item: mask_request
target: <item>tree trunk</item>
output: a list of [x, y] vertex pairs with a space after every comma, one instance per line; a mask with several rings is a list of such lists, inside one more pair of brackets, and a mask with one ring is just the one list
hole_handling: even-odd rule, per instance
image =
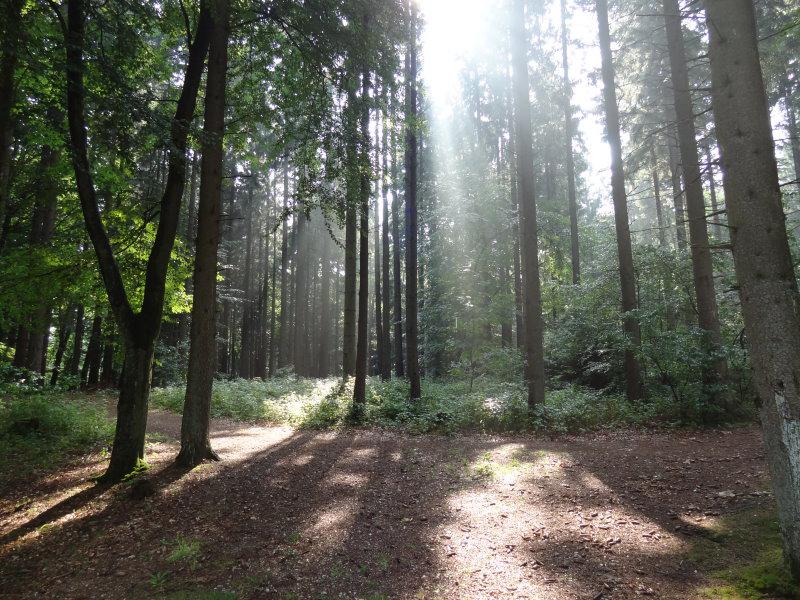
[[[366, 400], [366, 382], [368, 362], [369, 332], [368, 328], [369, 304], [369, 203], [371, 174], [369, 121], [370, 117], [369, 99], [370, 87], [370, 76], [368, 71], [364, 70], [362, 83], [359, 157], [360, 167], [360, 204], [359, 251], [359, 281], [356, 360], [353, 399], [354, 418], [358, 420], [363, 417]], [[365, 27], [369, 24], [366, 16], [364, 22]]]
[[[663, 0], [663, 6], [670, 59], [680, 153], [685, 185], [685, 192], [689, 226], [693, 275], [699, 326], [704, 330], [708, 347], [711, 352], [718, 354], [722, 339], [717, 307], [712, 260], [706, 221], [706, 214], [695, 128], [684, 42], [681, 25], [679, 0]], [[712, 366], [704, 375], [707, 382], [717, 384], [726, 376], [727, 366], [723, 359], [717, 359]]]
[[277, 269], [277, 238], [273, 244], [272, 259], [272, 266], [271, 279], [272, 283], [270, 305], [269, 346], [269, 354], [268, 377], [271, 378], [275, 376], [276, 358], [276, 342], [275, 338], [276, 328], [276, 321]]
[[788, 242], [767, 100], [760, 65], [753, 3], [749, 0], [705, 0], [706, 16], [710, 40], [709, 52], [712, 80], [712, 95], [717, 137], [720, 146], [724, 186], [737, 279], [756, 386], [760, 402], [760, 414], [786, 556], [795, 578], [800, 578], [800, 468], [800, 319], [798, 315], [798, 290]]
[[382, 175], [380, 159], [380, 146], [378, 142], [380, 138], [380, 120], [376, 117], [375, 121], [376, 125], [375, 137], [376, 141], [374, 162], [376, 171], [380, 173], [381, 177], [377, 178], [375, 200], [373, 247], [374, 249], [374, 262], [373, 266], [374, 284], [375, 327], [376, 337], [377, 372], [383, 379], [384, 365], [387, 361], [384, 343], [383, 316], [383, 307], [382, 303], [383, 297], [381, 281], [382, 277], [381, 242], [380, 234], [381, 230], [379, 203], [381, 191], [379, 187]]
[[393, 193], [391, 212], [392, 228], [393, 285], [394, 350], [395, 373], [397, 377], [405, 377], [405, 370], [403, 333], [402, 291], [400, 220], [400, 188], [398, 179], [397, 132], [395, 121], [397, 111], [395, 107], [397, 99], [393, 100], [391, 142], [392, 164], [391, 176]]
[[[7, 212], [10, 182], [11, 154], [11, 148], [13, 141], [13, 128], [11, 114], [15, 93], [15, 76], [22, 17], [22, 9], [25, 4], [24, 0], [6, 0], [1, 6], [4, 13], [3, 18], [4, 26], [1, 32], [3, 37], [0, 62], [0, 224], [4, 223]], [[4, 240], [0, 240], [0, 250]]]
[[417, 218], [417, 122], [417, 30], [416, 6], [413, 0], [408, 3], [410, 14], [405, 69], [406, 90], [405, 123], [406, 136], [405, 151], [405, 218], [406, 236], [405, 259], [406, 285], [406, 374], [410, 384], [410, 399], [418, 399], [421, 395], [418, 349], [418, 309], [417, 237], [418, 233]]
[[229, 0], [213, 0], [212, 25], [206, 88], [200, 187], [198, 206], [198, 231], [193, 278], [194, 286], [194, 301], [192, 311], [188, 375], [181, 430], [181, 450], [175, 462], [185, 467], [192, 467], [207, 459], [219, 460], [209, 441], [209, 418], [215, 366], [217, 263], [220, 234], [221, 189], [223, 161], [223, 141], [225, 130], [226, 82], [228, 58]]
[[296, 248], [295, 263], [294, 323], [294, 368], [297, 375], [306, 376], [311, 374], [308, 365], [308, 358], [305, 346], [307, 335], [307, 319], [309, 296], [308, 280], [309, 244], [309, 220], [307, 214], [303, 211], [299, 211], [296, 215], [297, 222], [295, 230], [295, 244]]
[[349, 120], [346, 144], [347, 162], [347, 182], [345, 216], [344, 312], [343, 317], [343, 354], [342, 359], [343, 379], [356, 374], [356, 253], [357, 235], [357, 203], [359, 198], [360, 180], [358, 176], [357, 121], [355, 114], [357, 102], [355, 88], [351, 82], [348, 94], [348, 102]]
[[[389, 380], [391, 376], [391, 326], [390, 303], [390, 253], [388, 189], [389, 185], [388, 142], [389, 142], [387, 121], [390, 116], [384, 110], [381, 148], [382, 156], [381, 183], [382, 205], [381, 235], [382, 249], [381, 261], [383, 318], [382, 327], [383, 337], [384, 359], [382, 366], [381, 376], [382, 380]], [[384, 85], [383, 101], [385, 107], [387, 98], [386, 89]]]
[[523, 319], [525, 334], [526, 377], [528, 388], [528, 405], [530, 409], [545, 402], [545, 382], [543, 336], [544, 325], [542, 317], [541, 290], [538, 256], [538, 230], [537, 226], [535, 180], [533, 170], [533, 156], [528, 71], [528, 43], [525, 27], [525, 9], [524, 0], [513, 0], [513, 10], [511, 14], [511, 37], [513, 72], [513, 85], [518, 191], [519, 195], [522, 271], [523, 307]]
[[81, 303], [76, 309], [75, 328], [75, 333], [72, 350], [66, 365], [65, 372], [70, 375], [78, 375], [84, 334], [84, 307]]
[[572, 275], [573, 284], [580, 284], [580, 258], [578, 226], [574, 160], [572, 144], [574, 135], [573, 130], [571, 98], [572, 94], [569, 76], [568, 50], [566, 20], [566, 0], [561, 0], [562, 59], [564, 83], [565, 131], [565, 145], [566, 155], [568, 199], [569, 205]]
[[81, 371], [81, 388], [88, 388], [97, 384], [101, 357], [102, 343], [101, 335], [102, 333], [102, 316], [97, 313], [97, 309], [95, 309], [95, 315], [93, 318], [91, 331], [86, 353]]
[[56, 385], [60, 376], [63, 358], [75, 325], [74, 320], [75, 309], [70, 305], [60, 319], [58, 340], [51, 377], [50, 382], [51, 387]]
[[678, 249], [682, 251], [686, 249], [687, 245], [687, 239], [685, 226], [686, 218], [684, 206], [684, 194], [680, 162], [675, 140], [673, 138], [674, 133], [672, 127], [668, 127], [667, 134], [670, 172], [673, 195], [673, 202], [675, 217], [676, 236]]
[[288, 255], [288, 228], [289, 188], [288, 157], [284, 157], [283, 168], [283, 203], [281, 249], [280, 297], [279, 341], [278, 346], [278, 358], [277, 363], [279, 369], [288, 365], [288, 299], [287, 295]]
[[607, 0], [596, 0], [599, 29], [599, 36], [602, 59], [603, 94], [608, 142], [612, 152], [611, 174], [621, 289], [621, 301], [625, 330], [632, 346], [625, 350], [626, 395], [629, 400], [639, 399], [642, 393], [640, 366], [634, 350], [640, 345], [640, 332], [638, 320], [629, 313], [637, 308], [635, 277], [629, 225], [627, 200], [625, 188], [619, 116], [615, 83], [615, 76], [609, 30]]
[[245, 379], [252, 379], [253, 375], [254, 349], [253, 339], [254, 335], [253, 318], [253, 302], [252, 291], [253, 235], [254, 199], [254, 187], [251, 182], [248, 190], [247, 205], [244, 212], [245, 224], [245, 255], [243, 281], [242, 285], [243, 299], [241, 334], [241, 350], [239, 364], [239, 375]]
[[332, 267], [330, 257], [330, 241], [327, 231], [322, 231], [322, 236], [320, 302], [320, 310], [321, 314], [319, 335], [318, 366], [317, 373], [319, 377], [326, 378], [330, 373], [330, 365], [331, 305], [330, 283]]
[[713, 235], [716, 240], [723, 240], [720, 222], [720, 208], [718, 203], [713, 160], [708, 139], [704, 140], [704, 149], [707, 165], [707, 175], [709, 186], [712, 213]]

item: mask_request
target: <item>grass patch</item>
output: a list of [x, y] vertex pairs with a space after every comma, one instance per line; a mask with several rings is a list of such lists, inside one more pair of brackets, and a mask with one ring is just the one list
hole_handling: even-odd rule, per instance
[[167, 561], [172, 563], [181, 562], [187, 562], [195, 565], [200, 554], [201, 541], [188, 539], [179, 536], [170, 544], [174, 547], [172, 551], [167, 557]]
[[107, 417], [105, 408], [78, 395], [53, 392], [19, 392], [0, 395], [0, 481], [26, 475], [37, 469], [56, 467], [71, 454], [87, 451], [92, 448], [110, 443], [113, 436], [113, 424]]
[[783, 558], [779, 528], [774, 513], [761, 510], [740, 513], [715, 522], [708, 530], [706, 535], [695, 542], [687, 557], [693, 563], [712, 580], [713, 585], [700, 590], [702, 597], [729, 600], [756, 600], [774, 598], [800, 599], [800, 585], [793, 580]]

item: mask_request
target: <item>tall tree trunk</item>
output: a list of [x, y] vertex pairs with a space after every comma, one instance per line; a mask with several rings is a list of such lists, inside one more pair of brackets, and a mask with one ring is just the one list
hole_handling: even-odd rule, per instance
[[308, 282], [309, 240], [309, 220], [307, 214], [303, 211], [297, 211], [296, 216], [297, 222], [295, 230], [295, 244], [296, 248], [295, 263], [294, 323], [294, 363], [295, 373], [302, 376], [311, 375], [308, 366], [308, 358], [305, 347], [308, 326], [307, 319], [309, 296]]
[[322, 231], [322, 236], [320, 302], [320, 310], [321, 314], [320, 323], [318, 353], [318, 366], [317, 373], [319, 377], [327, 377], [330, 373], [330, 358], [331, 350], [330, 346], [331, 326], [331, 301], [330, 284], [332, 267], [330, 257], [330, 241], [327, 231]]
[[360, 184], [360, 179], [358, 175], [357, 120], [355, 114], [357, 102], [355, 88], [351, 82], [348, 94], [348, 128], [346, 145], [347, 161], [347, 182], [345, 216], [344, 312], [343, 317], [343, 353], [342, 357], [343, 379], [356, 374], [356, 252], [357, 236], [357, 218]]
[[[369, 72], [365, 70], [362, 76], [361, 114], [359, 158], [360, 187], [359, 210], [360, 216], [359, 239], [359, 279], [358, 302], [357, 339], [353, 408], [355, 418], [360, 419], [363, 415], [366, 398], [366, 382], [368, 363], [369, 332], [368, 327], [369, 303], [369, 204], [371, 175], [369, 122], [370, 116], [369, 102], [370, 82]], [[365, 28], [369, 24], [366, 16], [364, 22]]]
[[405, 93], [405, 125], [406, 132], [405, 155], [405, 227], [406, 232], [405, 261], [406, 283], [406, 374], [410, 383], [410, 399], [418, 399], [421, 395], [418, 349], [418, 308], [417, 237], [418, 233], [417, 216], [417, 121], [417, 30], [416, 5], [413, 0], [409, 0], [408, 5], [410, 13], [405, 69], [406, 88]]
[[638, 320], [630, 313], [637, 308], [636, 286], [628, 216], [628, 210], [625, 186], [619, 116], [615, 83], [615, 76], [609, 30], [607, 0], [596, 0], [599, 29], [599, 36], [602, 59], [603, 93], [607, 135], [612, 154], [611, 172], [612, 176], [612, 187], [621, 289], [621, 302], [625, 330], [633, 347], [625, 350], [626, 397], [630, 400], [640, 399], [642, 392], [640, 366], [634, 350], [640, 343], [640, 331]]
[[537, 225], [535, 180], [533, 170], [533, 158], [528, 71], [528, 41], [525, 28], [525, 9], [524, 0], [513, 0], [511, 16], [511, 47], [512, 53], [517, 175], [520, 211], [520, 228], [522, 243], [523, 318], [525, 333], [526, 378], [528, 387], [528, 405], [530, 409], [545, 402], [545, 386], [543, 335], [544, 325], [542, 317], [541, 290], [538, 256], [538, 230]]
[[213, 0], [212, 19], [206, 88], [200, 187], [198, 206], [198, 233], [193, 277], [194, 287], [194, 301], [192, 311], [188, 375], [181, 430], [181, 450], [176, 460], [181, 466], [192, 467], [206, 459], [219, 460], [209, 441], [209, 417], [215, 365], [217, 270], [217, 261], [220, 236], [220, 219], [223, 158], [223, 141], [225, 130], [226, 85], [228, 57], [229, 19], [229, 0]]
[[[706, 214], [699, 158], [685, 49], [681, 25], [679, 0], [663, 0], [663, 6], [670, 59], [680, 153], [683, 170], [689, 226], [693, 275], [699, 327], [704, 330], [707, 344], [711, 352], [718, 354], [722, 341], [713, 276], [713, 267], [706, 220]], [[727, 366], [724, 359], [717, 359], [705, 374], [706, 381], [715, 384], [726, 376]]]
[[382, 265], [381, 228], [379, 204], [382, 192], [381, 185], [383, 174], [381, 169], [380, 120], [378, 112], [375, 119], [375, 145], [374, 168], [380, 175], [376, 178], [375, 197], [374, 226], [373, 246], [374, 250], [374, 262], [373, 266], [374, 282], [375, 327], [376, 337], [377, 365], [377, 372], [383, 379], [384, 366], [387, 362], [386, 349], [384, 345], [383, 312], [382, 273], [381, 269]]
[[393, 285], [394, 354], [395, 376], [400, 377], [405, 377], [405, 368], [403, 334], [402, 291], [401, 253], [400, 224], [400, 189], [398, 173], [398, 152], [396, 119], [397, 115], [396, 105], [397, 101], [393, 94], [392, 104], [391, 133], [391, 150], [392, 158], [391, 177], [393, 194], [391, 210], [392, 228]]
[[663, 215], [663, 206], [661, 198], [660, 180], [658, 170], [658, 164], [653, 143], [651, 141], [649, 152], [650, 152], [651, 170], [654, 192], [654, 197], [657, 220], [658, 233], [659, 239], [659, 247], [663, 250], [667, 249], [666, 227]]
[[575, 177], [575, 170], [572, 144], [574, 135], [573, 129], [571, 97], [572, 95], [571, 84], [569, 76], [568, 49], [566, 19], [567, 15], [566, 6], [566, 0], [561, 0], [562, 57], [564, 84], [565, 128], [565, 143], [567, 174], [567, 187], [569, 207], [572, 272], [573, 285], [580, 283], [580, 258]]
[[288, 307], [287, 283], [288, 267], [288, 228], [289, 190], [288, 157], [284, 157], [283, 166], [283, 202], [281, 244], [280, 302], [278, 357], [278, 368], [284, 367], [288, 365]]
[[242, 378], [250, 380], [253, 376], [254, 347], [253, 340], [254, 335], [253, 320], [252, 275], [253, 257], [253, 241], [254, 195], [254, 187], [251, 182], [248, 190], [247, 205], [244, 211], [245, 225], [245, 245], [246, 245], [242, 288], [243, 292], [243, 300], [241, 334], [241, 350], [239, 364], [239, 373]]
[[753, 3], [749, 0], [705, 0], [706, 16], [710, 41], [709, 53], [712, 81], [712, 96], [717, 136], [720, 146], [724, 186], [737, 279], [756, 386], [760, 402], [760, 412], [767, 458], [771, 472], [785, 552], [795, 578], [800, 578], [800, 407], [800, 324], [796, 278], [788, 242], [767, 100], [760, 65]]
[[112, 388], [115, 384], [114, 362], [116, 333], [113, 321], [110, 315], [107, 315], [103, 333], [104, 341], [102, 357], [100, 367], [100, 372], [99, 387], [104, 388]]
[[[15, 73], [17, 61], [20, 34], [22, 27], [22, 9], [25, 4], [24, 0], [5, 0], [0, 6], [3, 12], [1, 32], [3, 41], [0, 50], [2, 54], [0, 61], [0, 224], [4, 223], [7, 212], [10, 182], [11, 160], [11, 148], [13, 141], [13, 128], [11, 114], [15, 93]], [[2, 244], [4, 240], [0, 240], [0, 251], [2, 251]]]
[[276, 307], [277, 285], [277, 238], [273, 244], [272, 259], [272, 266], [271, 279], [272, 283], [270, 305], [269, 346], [269, 353], [268, 376], [270, 378], [274, 377], [276, 364]]
[[206, 6], [202, 0], [195, 38], [190, 45], [183, 86], [171, 125], [169, 151], [169, 172], [161, 203], [155, 238], [148, 258], [141, 312], [133, 311], [107, 232], [101, 218], [88, 155], [88, 138], [85, 117], [84, 58], [86, 0], [68, 0], [66, 38], [67, 109], [70, 145], [78, 194], [87, 231], [94, 247], [102, 277], [113, 313], [125, 341], [125, 355], [114, 442], [109, 467], [101, 480], [110, 483], [115, 483], [134, 470], [144, 453], [147, 410], [154, 350], [161, 324], [166, 288], [165, 282], [178, 225], [185, 179], [188, 127], [193, 118], [209, 40], [210, 20]]
[[[390, 257], [388, 193], [389, 183], [388, 145], [389, 139], [387, 122], [390, 118], [388, 113], [384, 110], [381, 149], [382, 157], [381, 180], [382, 213], [381, 228], [382, 256], [381, 254], [382, 292], [383, 317], [382, 328], [383, 336], [384, 360], [382, 365], [381, 378], [388, 381], [391, 377], [391, 325], [390, 302]], [[383, 94], [384, 107], [386, 106], [387, 98], [386, 88], [384, 85]]]

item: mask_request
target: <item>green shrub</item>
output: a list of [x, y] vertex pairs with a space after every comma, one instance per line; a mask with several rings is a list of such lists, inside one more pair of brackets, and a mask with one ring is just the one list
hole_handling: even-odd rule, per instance
[[107, 417], [105, 407], [76, 395], [65, 395], [57, 393], [32, 393], [21, 391], [10, 395], [7, 390], [0, 399], [0, 477], [5, 478], [11, 475], [23, 475], [36, 468], [53, 466], [69, 453], [83, 451], [97, 445], [110, 442], [113, 431], [113, 424]]

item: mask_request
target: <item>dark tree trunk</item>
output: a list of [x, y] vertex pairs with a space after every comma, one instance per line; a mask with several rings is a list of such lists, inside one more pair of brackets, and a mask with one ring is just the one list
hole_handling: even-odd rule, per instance
[[525, 333], [526, 377], [528, 388], [528, 405], [531, 409], [544, 403], [545, 389], [542, 306], [538, 256], [538, 237], [535, 192], [528, 71], [528, 42], [525, 29], [525, 11], [524, 0], [514, 0], [511, 16], [511, 35], [517, 171], [517, 175], [520, 209], [520, 227], [522, 243], [522, 254], [523, 317]]
[[[8, 197], [10, 182], [11, 158], [11, 148], [13, 141], [13, 127], [11, 114], [15, 93], [15, 74], [22, 21], [22, 9], [25, 4], [24, 0], [7, 0], [0, 5], [3, 12], [2, 44], [0, 48], [2, 55], [0, 59], [0, 224], [5, 223], [8, 206]], [[5, 235], [0, 240], [0, 251], [2, 251]]]
[[402, 291], [402, 275], [401, 266], [402, 258], [400, 232], [400, 188], [398, 179], [397, 132], [395, 121], [396, 113], [396, 100], [393, 100], [391, 143], [392, 163], [391, 177], [393, 189], [393, 195], [391, 211], [392, 227], [393, 287], [394, 352], [395, 374], [399, 377], [405, 377], [405, 368], [403, 334]]
[[[389, 140], [388, 133], [388, 126], [386, 122], [389, 118], [388, 112], [384, 111], [381, 148], [382, 156], [381, 183], [382, 203], [381, 238], [381, 247], [382, 251], [381, 262], [383, 319], [382, 326], [383, 338], [384, 360], [382, 364], [381, 378], [388, 381], [391, 377], [391, 320], [390, 297], [390, 254], [388, 188], [389, 184], [388, 145]], [[384, 87], [383, 99], [385, 105], [387, 100], [386, 87]]]
[[[621, 290], [621, 301], [625, 330], [633, 347], [639, 347], [640, 341], [640, 331], [638, 321], [630, 312], [637, 308], [636, 285], [629, 225], [627, 200], [625, 188], [619, 116], [615, 83], [615, 74], [612, 55], [609, 29], [607, 0], [596, 0], [599, 28], [600, 47], [602, 56], [603, 94], [608, 142], [612, 151], [611, 173]], [[640, 399], [642, 393], [640, 367], [634, 348], [630, 348], [625, 350], [626, 397], [630, 400]]]
[[289, 324], [288, 313], [287, 277], [288, 273], [288, 227], [289, 190], [288, 159], [286, 156], [283, 163], [283, 203], [281, 249], [280, 297], [280, 310], [278, 356], [277, 364], [279, 368], [288, 366], [288, 333], [287, 329]]
[[185, 467], [192, 467], [207, 459], [219, 460], [209, 441], [209, 417], [215, 365], [217, 263], [220, 234], [221, 191], [223, 160], [223, 141], [225, 130], [226, 85], [228, 57], [229, 19], [229, 0], [213, 0], [212, 21], [205, 100], [200, 189], [198, 204], [198, 232], [193, 279], [194, 285], [194, 300], [192, 313], [188, 375], [181, 430], [181, 450], [175, 462]]
[[680, 161], [672, 127], [669, 127], [667, 133], [667, 141], [669, 156], [669, 162], [672, 188], [673, 192], [673, 202], [675, 217], [676, 236], [678, 249], [684, 251], [687, 246], [687, 239], [685, 226], [686, 218], [684, 204], [684, 192], [683, 188]]
[[705, 0], [712, 82], [712, 95], [736, 273], [760, 410], [767, 459], [770, 467], [786, 557], [795, 578], [800, 578], [800, 466], [800, 319], [798, 315], [798, 289], [787, 236], [767, 99], [760, 65], [754, 8], [751, 0]]
[[253, 222], [254, 212], [253, 185], [251, 184], [248, 190], [247, 206], [244, 211], [245, 225], [245, 250], [244, 273], [242, 286], [243, 294], [242, 322], [241, 327], [241, 351], [239, 359], [239, 376], [245, 379], [251, 379], [254, 375], [253, 370], [254, 348], [253, 339], [255, 331], [253, 325], [253, 302], [251, 281], [252, 277], [253, 249]]
[[360, 184], [358, 172], [357, 124], [356, 109], [357, 101], [355, 88], [351, 82], [348, 94], [348, 125], [346, 145], [347, 155], [347, 173], [345, 219], [344, 309], [343, 320], [343, 344], [342, 367], [344, 380], [356, 373], [356, 269], [357, 219]]
[[293, 346], [294, 350], [294, 366], [296, 374], [303, 376], [311, 375], [309, 367], [309, 358], [305, 347], [307, 338], [309, 294], [308, 281], [308, 266], [310, 250], [309, 243], [309, 219], [305, 211], [299, 211], [296, 215], [295, 241], [296, 251], [295, 257], [294, 318], [295, 325], [293, 330], [294, 338]]
[[410, 399], [418, 399], [421, 395], [418, 349], [418, 300], [417, 296], [418, 276], [417, 238], [418, 234], [417, 215], [417, 123], [417, 32], [416, 6], [413, 0], [409, 0], [410, 19], [406, 53], [405, 74], [406, 84], [405, 129], [406, 133], [405, 148], [405, 225], [406, 321], [406, 375], [410, 383]]
[[92, 326], [87, 350], [81, 372], [81, 388], [90, 388], [94, 386], [98, 383], [102, 348], [102, 316], [96, 313], [92, 322]]
[[565, 120], [565, 145], [567, 176], [567, 187], [569, 207], [571, 252], [572, 274], [573, 285], [580, 283], [580, 251], [578, 225], [578, 212], [576, 194], [574, 161], [572, 144], [574, 135], [573, 131], [572, 110], [571, 100], [572, 92], [569, 76], [568, 50], [566, 20], [566, 0], [561, 0], [562, 59], [563, 66], [564, 86]]
[[115, 330], [112, 319], [109, 316], [105, 321], [104, 342], [101, 366], [101, 371], [99, 385], [102, 388], [114, 388], [116, 377], [114, 371], [115, 339]]
[[[375, 325], [376, 339], [377, 373], [383, 377], [384, 365], [387, 361], [384, 344], [382, 293], [381, 280], [382, 276], [381, 269], [381, 251], [380, 234], [381, 228], [378, 204], [381, 193], [376, 184], [373, 246], [374, 250], [374, 262], [373, 266], [374, 284]], [[375, 171], [380, 170], [380, 147], [376, 142], [375, 151]], [[375, 138], [379, 140], [379, 131], [380, 121], [376, 116], [376, 125]]]
[[[359, 206], [360, 219], [359, 236], [359, 279], [358, 302], [357, 339], [354, 391], [353, 396], [353, 409], [356, 420], [362, 418], [366, 401], [366, 381], [368, 365], [369, 332], [368, 328], [369, 304], [369, 203], [371, 174], [370, 153], [369, 120], [370, 116], [369, 103], [370, 77], [369, 72], [365, 70], [362, 76], [361, 116], [359, 154], [360, 191]], [[368, 22], [365, 17], [364, 23], [365, 27]]]
[[70, 375], [78, 375], [84, 334], [84, 306], [79, 304], [76, 310], [75, 325], [75, 333], [72, 350], [66, 365], [65, 372]]
[[69, 339], [72, 334], [74, 327], [75, 309], [71, 305], [63, 314], [59, 320], [58, 335], [58, 340], [50, 382], [51, 387], [56, 385], [60, 376], [62, 363], [69, 341]]
[[[704, 330], [708, 347], [713, 352], [718, 353], [722, 339], [717, 307], [712, 260], [706, 221], [706, 214], [699, 158], [685, 49], [681, 25], [679, 0], [663, 0], [663, 6], [670, 59], [680, 153], [685, 185], [685, 192], [689, 224], [693, 275], [699, 327]], [[727, 366], [723, 359], [717, 359], [705, 375], [705, 379], [711, 383], [717, 383], [726, 376]]]
[[331, 323], [331, 303], [330, 284], [331, 276], [330, 243], [327, 232], [323, 232], [322, 236], [320, 300], [320, 309], [321, 315], [320, 322], [318, 352], [318, 364], [317, 375], [324, 378], [330, 374], [330, 356], [331, 352], [330, 345]]
[[272, 284], [271, 288], [270, 309], [269, 342], [269, 354], [268, 377], [272, 378], [275, 374], [276, 360], [276, 313], [277, 279], [277, 238], [273, 245], [272, 258], [272, 267], [271, 278]]
[[189, 125], [193, 118], [209, 40], [210, 18], [205, 4], [202, 0], [196, 34], [190, 48], [182, 90], [171, 125], [169, 151], [169, 172], [161, 203], [155, 238], [148, 259], [141, 312], [135, 313], [132, 309], [112, 247], [100, 215], [88, 154], [87, 130], [85, 120], [84, 56], [86, 0], [68, 0], [66, 40], [67, 109], [70, 145], [79, 199], [88, 233], [94, 247], [111, 308], [125, 342], [124, 372], [118, 405], [115, 438], [109, 467], [102, 479], [110, 483], [116, 482], [135, 469], [143, 454], [154, 347], [160, 328], [166, 291], [165, 282], [178, 225], [186, 172], [186, 143]]

